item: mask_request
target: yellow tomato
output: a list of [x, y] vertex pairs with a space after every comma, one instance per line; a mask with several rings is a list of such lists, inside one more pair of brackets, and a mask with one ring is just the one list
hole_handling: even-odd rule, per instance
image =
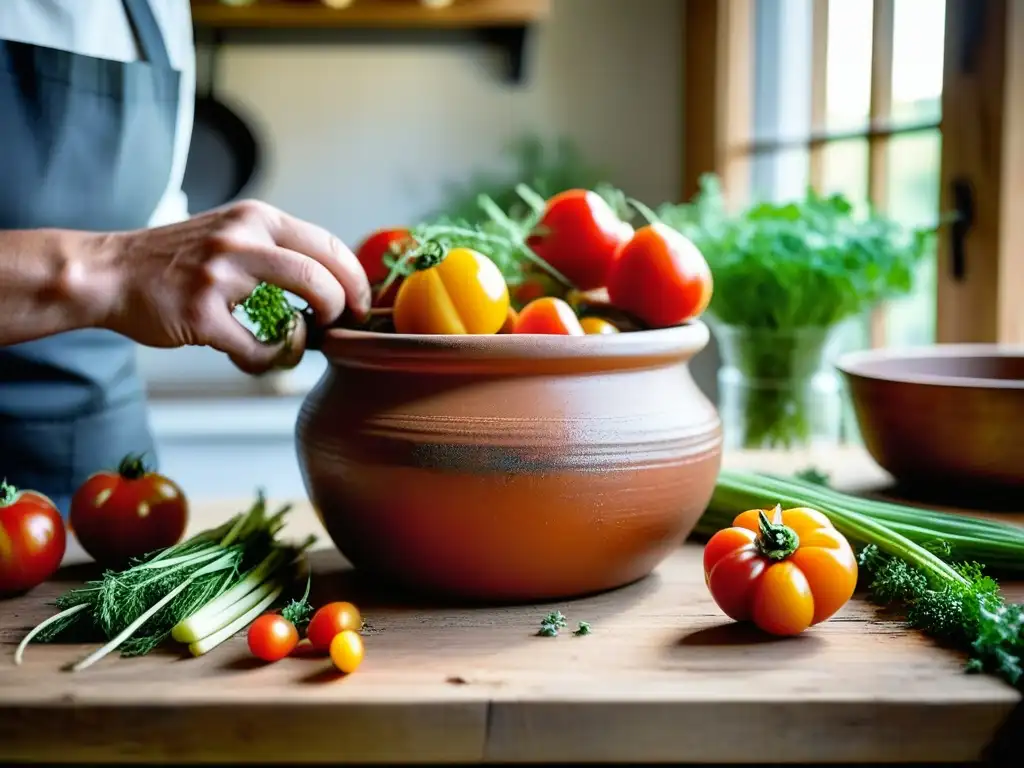
[[509, 291], [503, 275], [494, 263], [483, 254], [468, 248], [452, 248], [437, 265], [417, 271], [405, 278], [400, 287], [394, 303], [393, 321], [397, 333], [414, 334], [496, 334], [506, 322], [510, 303]]
[[343, 673], [350, 674], [356, 671], [363, 661], [364, 653], [364, 646], [360, 635], [352, 630], [344, 630], [335, 636], [330, 644], [329, 653], [336, 668]]
[[618, 328], [613, 324], [605, 319], [593, 316], [582, 318], [581, 325], [586, 335], [596, 335], [615, 334], [620, 332]]

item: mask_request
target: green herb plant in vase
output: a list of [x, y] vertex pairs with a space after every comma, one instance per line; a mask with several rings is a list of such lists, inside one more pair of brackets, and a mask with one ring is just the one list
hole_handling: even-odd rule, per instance
[[688, 204], [663, 206], [661, 219], [693, 240], [710, 264], [715, 290], [707, 317], [720, 349], [719, 404], [727, 448], [788, 449], [838, 442], [843, 402], [837, 375], [829, 358], [838, 329], [854, 318], [863, 318], [882, 302], [911, 292], [918, 264], [929, 250], [930, 229], [908, 229], [878, 214], [857, 215], [851, 203], [841, 195], [820, 196], [809, 190], [805, 199], [781, 204], [757, 203], [735, 214], [726, 210], [717, 177], [704, 176], [699, 194]]

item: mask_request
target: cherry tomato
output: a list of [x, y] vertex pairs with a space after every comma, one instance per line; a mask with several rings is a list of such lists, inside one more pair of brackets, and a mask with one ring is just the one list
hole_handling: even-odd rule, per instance
[[776, 507], [770, 520], [765, 510], [749, 510], [736, 517], [732, 527], [719, 531], [706, 544], [703, 560], [705, 580], [716, 603], [728, 616], [738, 621], [751, 621], [766, 632], [777, 635], [794, 635], [831, 617], [852, 597], [857, 582], [858, 566], [852, 547], [822, 512], [807, 508], [783, 509]]
[[613, 305], [632, 314], [653, 328], [661, 328], [681, 324], [700, 315], [708, 306], [712, 293], [712, 276], [706, 260], [693, 243], [679, 232], [659, 223], [654, 223], [638, 230], [620, 252], [608, 275], [608, 292]]
[[404, 279], [394, 303], [393, 321], [397, 332], [405, 334], [496, 334], [506, 321], [510, 300], [507, 284], [499, 269], [489, 258], [473, 249], [458, 247], [443, 253], [433, 254], [420, 260], [416, 271]]
[[6, 596], [25, 592], [45, 581], [58, 570], [66, 550], [66, 529], [59, 512], [48, 497], [33, 491], [17, 491], [5, 482], [0, 482], [0, 595]]
[[360, 635], [352, 630], [345, 630], [335, 635], [330, 644], [329, 654], [336, 668], [347, 675], [356, 671], [362, 663], [364, 655], [364, 646]]
[[362, 619], [359, 610], [351, 602], [331, 602], [318, 609], [311, 619], [305, 634], [314, 648], [325, 651], [329, 649], [335, 636], [344, 631], [350, 630], [357, 632], [361, 629]]
[[633, 234], [633, 228], [621, 219], [607, 202], [595, 192], [581, 189], [572, 189], [557, 194], [549, 199], [538, 225], [538, 231], [527, 239], [527, 243], [535, 253], [569, 280], [576, 289], [587, 290], [604, 286], [611, 266], [621, 246], [627, 242]]
[[289, 655], [295, 648], [299, 641], [298, 631], [292, 622], [278, 614], [264, 614], [259, 617], [250, 625], [247, 635], [248, 646], [253, 655], [264, 661], [271, 662], [277, 661]]
[[594, 316], [589, 316], [582, 319], [580, 322], [582, 328], [587, 335], [599, 335], [616, 334], [620, 332], [618, 328], [613, 324], [605, 319]]
[[498, 333], [503, 334], [509, 334], [514, 333], [514, 328], [519, 316], [518, 312], [511, 305], [508, 310], [505, 322], [499, 330]]
[[[408, 230], [400, 228], [377, 230], [366, 238], [356, 249], [355, 254], [364, 270], [371, 285], [376, 287], [386, 279], [391, 270], [384, 262], [384, 256], [413, 243]], [[387, 307], [393, 304], [401, 279], [397, 278], [382, 295], [378, 295], [378, 291], [374, 290], [373, 307]]]
[[531, 302], [520, 312], [514, 328], [514, 334], [539, 334], [583, 336], [584, 332], [579, 320], [573, 310], [564, 300], [552, 297], [542, 297]]
[[73, 496], [69, 518], [69, 526], [85, 551], [100, 564], [112, 568], [123, 567], [131, 559], [176, 544], [185, 532], [188, 516], [188, 502], [182, 490], [171, 479], [147, 469], [139, 456], [127, 456], [116, 471], [104, 471], [94, 474], [83, 483]]

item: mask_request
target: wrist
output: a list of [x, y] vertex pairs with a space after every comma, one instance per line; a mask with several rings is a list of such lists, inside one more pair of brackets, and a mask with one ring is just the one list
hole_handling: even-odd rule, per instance
[[55, 272], [55, 290], [73, 309], [79, 326], [115, 330], [122, 279], [118, 265], [121, 248], [119, 235], [112, 233], [101, 233], [60, 231], [56, 234], [57, 268]]

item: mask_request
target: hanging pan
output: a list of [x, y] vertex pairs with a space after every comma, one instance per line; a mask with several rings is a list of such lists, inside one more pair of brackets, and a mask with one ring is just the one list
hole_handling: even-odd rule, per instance
[[218, 54], [222, 43], [222, 31], [216, 30], [208, 47], [206, 75], [204, 87], [197, 87], [193, 129], [182, 188], [188, 197], [190, 214], [195, 214], [227, 203], [240, 197], [255, 179], [260, 163], [260, 145], [251, 127], [238, 113], [215, 95], [214, 86], [216, 82]]

